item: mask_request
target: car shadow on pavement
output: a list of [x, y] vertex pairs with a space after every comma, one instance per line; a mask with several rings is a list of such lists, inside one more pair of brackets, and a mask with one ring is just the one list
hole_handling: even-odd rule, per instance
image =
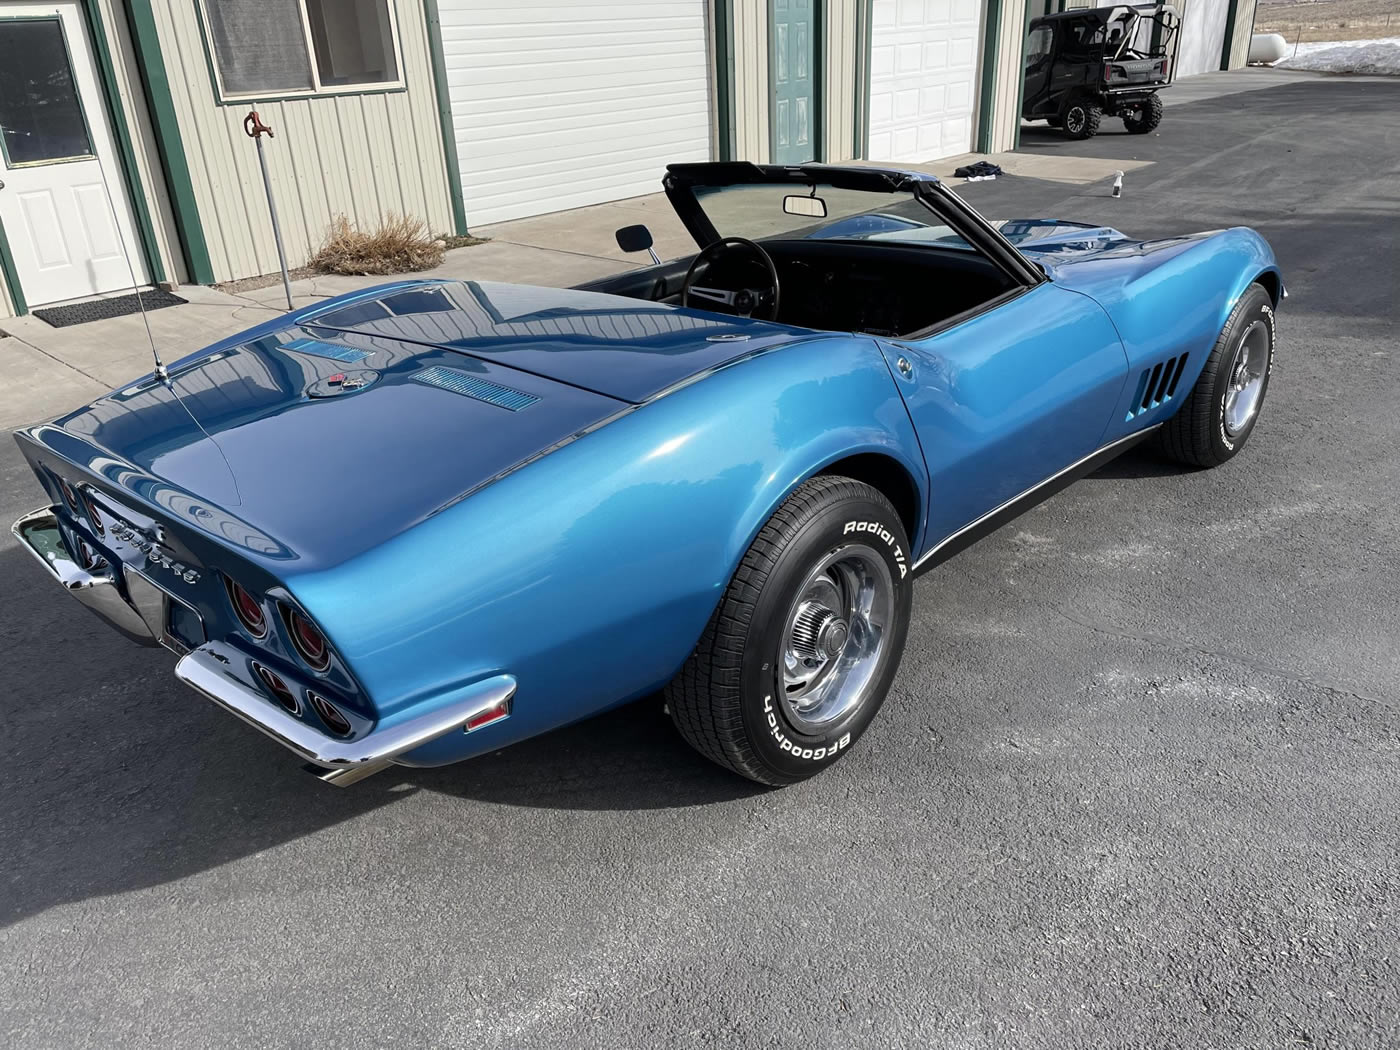
[[1202, 469], [1168, 460], [1152, 451], [1139, 446], [1117, 457], [1085, 476], [1084, 480], [1106, 480], [1139, 479], [1167, 477], [1197, 472]]
[[293, 755], [181, 685], [172, 677], [174, 655], [128, 642], [53, 585], [19, 548], [0, 548], [0, 633], [5, 649], [1, 686], [0, 855], [7, 859], [0, 897], [0, 929], [56, 905], [173, 882], [367, 815], [423, 789], [475, 802], [575, 809], [625, 809], [703, 805], [764, 790], [708, 763], [679, 740], [655, 696], [468, 763], [439, 769], [394, 768], [342, 790], [305, 775]]

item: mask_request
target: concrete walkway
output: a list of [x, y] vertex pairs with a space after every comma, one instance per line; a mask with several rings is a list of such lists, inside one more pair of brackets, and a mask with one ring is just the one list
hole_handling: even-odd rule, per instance
[[[660, 256], [670, 259], [694, 251], [693, 243], [674, 215], [663, 194], [657, 194], [479, 228], [472, 232], [492, 239], [487, 244], [451, 251], [440, 268], [406, 276], [492, 280], [564, 287], [645, 263], [645, 256], [625, 256], [616, 246], [612, 233], [621, 226], [642, 222], [652, 230]], [[152, 356], [140, 314], [56, 329], [33, 317], [0, 319], [0, 372], [6, 379], [0, 390], [0, 428], [9, 428], [52, 417], [98, 397], [150, 369]], [[208, 287], [184, 286], [178, 291], [190, 303], [148, 314], [152, 337], [167, 363], [284, 311], [285, 301], [280, 282], [264, 288], [232, 294]], [[1029, 151], [988, 156], [1015, 177], [1067, 184], [1088, 184], [1147, 162]], [[1326, 76], [1296, 71], [1250, 69], [1192, 77], [1167, 93], [1174, 105], [1240, 91], [1249, 91]], [[293, 282], [293, 302], [299, 306], [388, 280], [381, 277], [320, 276]], [[913, 167], [947, 178], [962, 164], [985, 158], [973, 153]]]

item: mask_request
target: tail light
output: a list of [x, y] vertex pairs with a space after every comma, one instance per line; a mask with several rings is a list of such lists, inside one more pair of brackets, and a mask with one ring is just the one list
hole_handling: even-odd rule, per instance
[[282, 612], [289, 636], [295, 649], [302, 658], [313, 670], [322, 671], [328, 667], [330, 662], [329, 647], [323, 634], [311, 621], [296, 610], [283, 605]]
[[98, 568], [102, 560], [88, 543], [80, 539], [77, 542], [79, 560], [84, 569], [91, 572]]
[[308, 691], [307, 696], [312, 706], [325, 724], [331, 731], [339, 735], [347, 735], [351, 732], [352, 727], [348, 719], [329, 701], [315, 692]]
[[302, 706], [296, 696], [279, 675], [262, 665], [253, 663], [254, 670], [272, 696], [285, 710], [294, 715], [300, 715]]
[[1105, 63], [1103, 75], [1105, 82], [1111, 81], [1113, 74], [1113, 65]]
[[71, 511], [77, 512], [80, 508], [79, 499], [67, 481], [60, 477], [56, 477], [63, 496]]
[[93, 528], [99, 536], [105, 536], [105, 528], [98, 511], [96, 505], [89, 494], [84, 491], [82, 500]]
[[1160, 68], [1162, 76], [1166, 77], [1168, 72], [1170, 59], [1168, 58], [1162, 60]]
[[266, 638], [267, 626], [265, 614], [261, 605], [248, 591], [235, 581], [225, 576], [225, 583], [229, 598], [238, 619], [245, 629], [256, 639]]

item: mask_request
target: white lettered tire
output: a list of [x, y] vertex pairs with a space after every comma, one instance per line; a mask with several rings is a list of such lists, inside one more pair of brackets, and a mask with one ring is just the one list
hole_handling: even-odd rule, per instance
[[874, 487], [848, 478], [824, 475], [808, 480], [787, 499], [759, 533], [740, 564], [692, 656], [665, 691], [671, 717], [686, 740], [706, 757], [754, 781], [781, 786], [811, 777], [837, 760], [854, 745], [880, 708], [897, 671], [907, 632], [912, 592], [912, 561], [904, 526], [890, 501]]

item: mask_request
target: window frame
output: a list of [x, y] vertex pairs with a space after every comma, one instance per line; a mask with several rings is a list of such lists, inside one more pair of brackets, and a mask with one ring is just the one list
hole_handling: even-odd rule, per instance
[[402, 44], [398, 21], [396, 0], [386, 0], [390, 33], [390, 47], [397, 66], [397, 80], [349, 85], [323, 85], [312, 33], [306, 0], [287, 0], [298, 7], [313, 85], [309, 90], [297, 90], [230, 93], [223, 84], [222, 74], [208, 25], [207, 5], [211, 0], [197, 0], [198, 21], [216, 104], [225, 106], [333, 96], [379, 94], [406, 91], [407, 86]]

